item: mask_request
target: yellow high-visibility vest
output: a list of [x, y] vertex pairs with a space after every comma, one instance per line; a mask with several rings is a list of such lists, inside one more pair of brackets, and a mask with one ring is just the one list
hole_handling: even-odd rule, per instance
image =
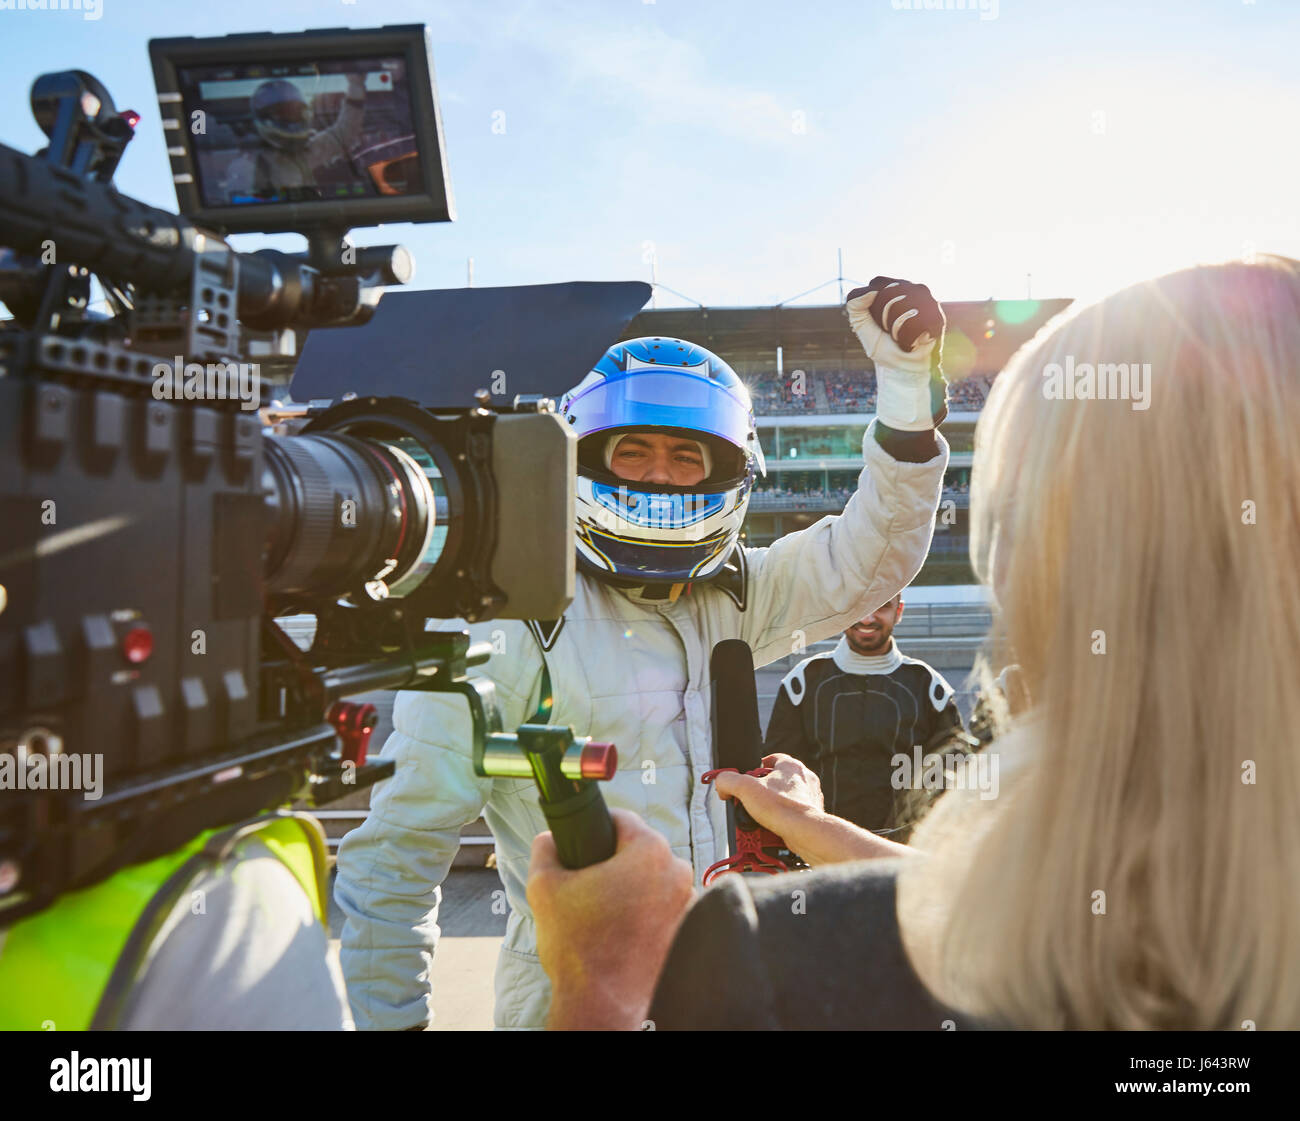
[[327, 862], [324, 835], [318, 823], [307, 815], [279, 812], [225, 828], [205, 831], [177, 850], [147, 862], [126, 867], [100, 883], [63, 895], [43, 911], [25, 917], [0, 934], [0, 1030], [78, 1030], [114, 1028], [136, 975], [170, 912], [199, 873], [226, 860], [238, 843], [254, 835], [286, 866], [306, 893], [318, 920], [324, 923], [327, 912]]

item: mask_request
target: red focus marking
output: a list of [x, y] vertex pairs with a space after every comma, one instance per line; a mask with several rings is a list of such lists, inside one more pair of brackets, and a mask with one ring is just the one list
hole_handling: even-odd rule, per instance
[[131, 629], [122, 639], [122, 652], [127, 661], [133, 664], [141, 664], [150, 657], [153, 647], [153, 638], [151, 632], [143, 626]]

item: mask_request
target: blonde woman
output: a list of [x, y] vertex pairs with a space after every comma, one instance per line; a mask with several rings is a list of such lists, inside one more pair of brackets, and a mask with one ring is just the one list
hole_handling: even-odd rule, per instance
[[[973, 564], [998, 601], [993, 649], [1014, 656], [1021, 711], [1003, 714], [988, 758], [999, 763], [998, 791], [949, 790], [903, 849], [824, 814], [814, 778], [791, 759], [765, 780], [725, 775], [717, 784], [821, 870], [755, 884], [732, 875], [694, 904], [669, 950], [676, 915], [627, 904], [639, 876], [616, 862], [574, 874], [555, 869], [543, 839], [535, 849], [536, 891], [546, 913], [543, 956], [568, 1011], [554, 1026], [630, 1026], [638, 1014], [663, 1027], [932, 1027], [949, 1017], [959, 1024], [1043, 1028], [1300, 1028], [1300, 628], [1300, 262], [1274, 257], [1182, 271], [1126, 289], [1048, 324], [996, 380], [977, 433], [971, 504]], [[584, 922], [583, 940], [620, 946], [622, 963], [594, 985], [573, 952], [559, 953]], [[618, 822], [640, 864], [671, 876], [634, 819]], [[653, 978], [644, 974], [668, 956], [652, 1007]], [[987, 695], [997, 697], [988, 663], [980, 668]]]

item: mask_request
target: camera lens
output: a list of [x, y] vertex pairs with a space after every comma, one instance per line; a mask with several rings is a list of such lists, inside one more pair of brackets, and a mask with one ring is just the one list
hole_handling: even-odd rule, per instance
[[349, 596], [360, 602], [408, 594], [422, 583], [442, 555], [450, 528], [445, 481], [429, 450], [409, 435], [329, 432], [267, 439], [264, 491], [270, 515], [266, 569], [269, 592], [316, 598]]

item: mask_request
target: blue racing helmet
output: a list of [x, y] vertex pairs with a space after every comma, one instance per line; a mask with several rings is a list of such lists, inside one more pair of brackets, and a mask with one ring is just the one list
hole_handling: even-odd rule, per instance
[[[748, 390], [730, 366], [711, 351], [681, 339], [648, 336], [617, 344], [606, 351], [589, 375], [562, 398], [559, 411], [578, 436], [577, 541], [579, 567], [594, 575], [638, 584], [687, 582], [706, 579], [720, 571], [737, 543], [751, 489], [765, 467]], [[622, 480], [610, 470], [606, 451], [612, 451], [612, 437], [644, 430], [681, 435], [704, 445], [708, 474], [700, 483], [687, 487]]]
[[289, 151], [302, 149], [307, 145], [311, 134], [310, 123], [311, 113], [305, 96], [296, 84], [285, 79], [274, 79], [260, 84], [251, 97], [251, 109], [257, 132], [265, 142], [276, 148]]

